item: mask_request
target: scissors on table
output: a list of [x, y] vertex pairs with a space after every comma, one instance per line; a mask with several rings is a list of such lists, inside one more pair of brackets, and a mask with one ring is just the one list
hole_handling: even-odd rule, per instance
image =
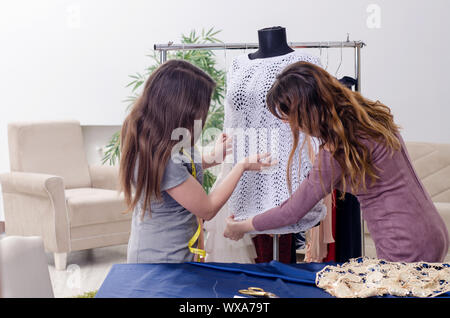
[[278, 296], [273, 293], [265, 291], [261, 288], [257, 287], [248, 287], [250, 288], [246, 289], [239, 290], [239, 293], [243, 294], [248, 295], [259, 297], [272, 298], [279, 298]]

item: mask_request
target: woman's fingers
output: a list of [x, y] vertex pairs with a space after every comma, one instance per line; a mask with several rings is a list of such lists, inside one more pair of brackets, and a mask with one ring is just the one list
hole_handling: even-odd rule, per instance
[[225, 156], [232, 153], [232, 145], [233, 147], [232, 141], [232, 137], [229, 137], [225, 134], [223, 134], [223, 141], [222, 139], [224, 146], [224, 152]]
[[258, 164], [268, 159], [271, 155], [270, 153], [262, 153], [264, 154], [259, 153], [248, 157], [247, 160], [248, 163], [253, 164]]
[[263, 162], [260, 164], [264, 167], [270, 167], [275, 165], [278, 164], [278, 160], [270, 158], [270, 160], [265, 162]]
[[270, 153], [266, 154], [263, 154], [261, 155], [259, 161], [258, 159], [258, 164], [261, 171], [264, 168], [268, 168], [278, 164], [278, 160], [272, 158]]
[[258, 153], [258, 155], [257, 153], [258, 159], [263, 159], [271, 156], [271, 153], [264, 153], [262, 154]]
[[272, 158], [271, 153], [265, 153], [263, 154], [258, 154], [258, 163], [259, 163], [263, 166], [272, 166], [278, 163], [278, 162], [276, 159]]
[[254, 155], [253, 155], [246, 158], [241, 162], [243, 162], [245, 166], [245, 170], [260, 171], [266, 168], [276, 165], [278, 161], [272, 158], [270, 153], [259, 153]]
[[271, 153], [260, 153], [256, 154], [256, 156], [249, 157], [252, 159], [256, 159], [256, 162], [259, 163], [269, 159], [271, 157]]
[[223, 234], [224, 236], [225, 237], [236, 241], [242, 238], [243, 236], [243, 234], [237, 231], [235, 231], [235, 226], [237, 222], [234, 219], [234, 215], [231, 215], [226, 218], [227, 225], [225, 230]]
[[224, 133], [222, 133], [221, 137], [219, 138], [221, 138], [223, 142], [228, 142], [233, 139], [231, 138], [233, 137], [231, 137]]

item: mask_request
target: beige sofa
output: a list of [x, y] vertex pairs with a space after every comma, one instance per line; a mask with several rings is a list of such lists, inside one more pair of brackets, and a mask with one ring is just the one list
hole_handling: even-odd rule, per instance
[[13, 123], [8, 126], [9, 151], [11, 172], [0, 176], [3, 194], [6, 235], [42, 236], [46, 251], [54, 253], [55, 265], [57, 269], [64, 269], [66, 265], [67, 253], [73, 251], [127, 243], [129, 237], [131, 215], [122, 213], [126, 208], [122, 195], [118, 195], [118, 168], [109, 166], [89, 166], [86, 159], [80, 123], [76, 121], [50, 122]]

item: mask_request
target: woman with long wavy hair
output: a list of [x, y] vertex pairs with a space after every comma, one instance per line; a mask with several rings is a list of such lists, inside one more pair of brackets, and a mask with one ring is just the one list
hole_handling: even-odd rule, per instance
[[[298, 222], [318, 201], [335, 189], [354, 194], [359, 200], [364, 218], [374, 241], [378, 258], [390, 261], [417, 261], [442, 262], [447, 253], [449, 241], [447, 229], [413, 167], [405, 145], [389, 108], [378, 101], [373, 102], [347, 88], [323, 69], [307, 62], [298, 62], [289, 66], [279, 74], [267, 96], [267, 105], [273, 115], [289, 123], [294, 137], [298, 136], [299, 129], [309, 136], [316, 137], [320, 144], [318, 156], [310, 173], [288, 200], [281, 205], [245, 221], [237, 222], [230, 216], [224, 235], [237, 241], [247, 232], [273, 229]], [[291, 164], [293, 154], [299, 143], [295, 143], [287, 165]], [[286, 177], [290, 184], [290, 175]]]
[[[169, 60], [156, 69], [145, 83], [143, 92], [134, 105], [122, 126], [121, 137], [120, 182], [128, 209], [133, 212], [127, 259], [131, 263], [157, 263], [193, 261], [195, 253], [200, 252], [193, 245], [198, 227], [197, 219], [211, 220], [226, 202], [232, 193], [243, 173], [250, 170], [259, 170], [274, 165], [269, 154], [256, 154], [239, 162], [217, 188], [208, 195], [202, 187], [202, 170], [221, 162], [229, 151], [231, 145], [227, 136], [223, 134], [218, 138], [213, 153], [203, 156], [193, 146], [199, 137], [207, 115], [214, 89], [216, 85], [210, 76], [191, 63], [181, 60]], [[196, 130], [195, 121], [200, 121], [201, 127]], [[180, 133], [183, 138], [179, 141]]]

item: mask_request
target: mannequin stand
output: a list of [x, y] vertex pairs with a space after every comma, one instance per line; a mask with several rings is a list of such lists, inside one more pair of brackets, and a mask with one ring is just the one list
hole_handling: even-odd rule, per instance
[[278, 261], [279, 261], [279, 234], [274, 234], [273, 237], [273, 260]]

